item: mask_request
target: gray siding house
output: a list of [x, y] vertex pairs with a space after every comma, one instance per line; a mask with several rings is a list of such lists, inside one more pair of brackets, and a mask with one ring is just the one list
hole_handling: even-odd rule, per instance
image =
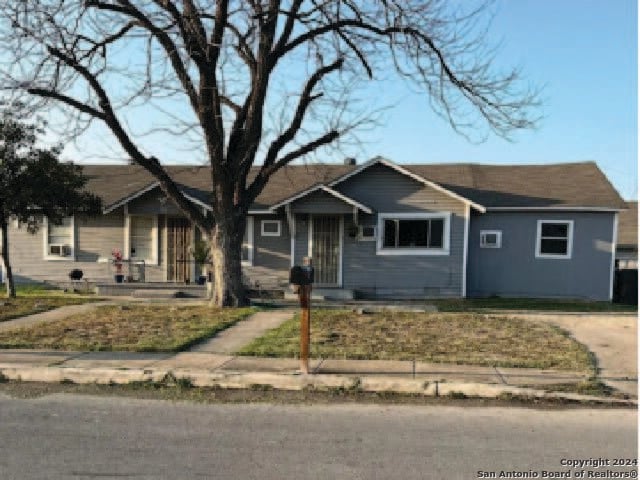
[[[244, 275], [250, 287], [285, 288], [290, 266], [301, 263], [302, 257], [312, 255], [316, 272], [316, 289], [368, 298], [418, 298], [484, 296], [553, 297], [611, 300], [618, 214], [627, 206], [594, 162], [544, 165], [501, 166], [466, 164], [399, 165], [379, 156], [364, 164], [324, 164], [287, 166], [276, 173], [250, 210], [243, 248]], [[66, 281], [69, 270], [79, 267], [90, 282], [113, 282], [112, 251], [118, 248], [128, 260], [144, 262], [144, 282], [184, 282], [196, 278], [200, 272], [190, 259], [189, 248], [201, 235], [164, 195], [152, 177], [138, 166], [84, 166], [90, 181], [87, 187], [104, 199], [104, 214], [96, 218], [69, 218], [62, 226], [48, 226], [45, 218], [37, 235], [30, 235], [14, 221], [10, 226], [10, 252], [16, 277], [21, 281]], [[167, 168], [187, 199], [207, 209], [210, 176], [206, 167], [172, 166]]]

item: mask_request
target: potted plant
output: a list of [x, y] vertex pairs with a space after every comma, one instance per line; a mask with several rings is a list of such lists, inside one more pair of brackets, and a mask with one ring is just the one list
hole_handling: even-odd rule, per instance
[[123, 258], [121, 250], [116, 248], [112, 250], [113, 263], [115, 268], [116, 273], [114, 277], [116, 283], [122, 283], [124, 279], [124, 275], [122, 273], [123, 262]]
[[193, 246], [190, 248], [190, 252], [195, 261], [196, 265], [200, 267], [200, 275], [197, 281], [198, 285], [204, 285], [207, 279], [206, 272], [206, 265], [210, 264], [211, 260], [210, 251], [210, 247], [209, 243], [200, 239], [195, 241]]

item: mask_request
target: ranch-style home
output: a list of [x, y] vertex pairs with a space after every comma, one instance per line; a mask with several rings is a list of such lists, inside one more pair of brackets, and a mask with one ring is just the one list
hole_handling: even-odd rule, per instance
[[[524, 297], [556, 297], [610, 300], [612, 296], [618, 214], [627, 206], [594, 162], [510, 166], [463, 164], [400, 165], [379, 156], [365, 163], [294, 165], [278, 170], [250, 210], [242, 253], [246, 283], [252, 287], [285, 289], [290, 267], [310, 255], [315, 265], [315, 286], [328, 296], [372, 298], [417, 298], [487, 296]], [[83, 167], [90, 180], [87, 187], [104, 199], [102, 216], [68, 218], [61, 226], [49, 225], [44, 217], [41, 230], [33, 236], [16, 222], [9, 222], [10, 254], [17, 281], [65, 281], [72, 269], [82, 269], [85, 279], [97, 283], [114, 283], [113, 251], [118, 248], [132, 265], [125, 281], [192, 283], [201, 274], [189, 251], [200, 234], [161, 191], [156, 181], [140, 167], [129, 165], [90, 165]], [[171, 166], [168, 170], [189, 200], [207, 210], [210, 177], [206, 166]]]

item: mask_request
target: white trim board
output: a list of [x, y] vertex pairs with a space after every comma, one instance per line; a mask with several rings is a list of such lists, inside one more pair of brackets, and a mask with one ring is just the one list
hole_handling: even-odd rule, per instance
[[613, 300], [613, 294], [615, 275], [615, 263], [617, 243], [618, 223], [619, 222], [618, 213], [614, 214], [613, 229], [612, 238], [611, 259], [610, 276], [609, 301]]
[[470, 220], [470, 206], [466, 204], [464, 214], [464, 227], [463, 250], [462, 280], [462, 285], [461, 292], [462, 298], [467, 298], [467, 272], [468, 258], [469, 242]]
[[253, 216], [247, 216], [246, 223], [247, 240], [247, 244], [248, 260], [241, 260], [241, 264], [244, 266], [253, 266], [254, 256], [254, 220]]
[[575, 207], [567, 206], [563, 207], [558, 207], [486, 207], [487, 212], [494, 211], [565, 211], [569, 212], [574, 211], [601, 212], [617, 212], [627, 210], [622, 208], [619, 209], [606, 207]]

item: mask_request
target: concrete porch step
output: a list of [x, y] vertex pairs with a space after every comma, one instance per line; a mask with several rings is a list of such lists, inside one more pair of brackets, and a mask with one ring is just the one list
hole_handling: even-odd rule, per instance
[[177, 298], [194, 297], [180, 290], [166, 289], [140, 289], [138, 290], [134, 290], [131, 294], [132, 297], [137, 298], [158, 298], [162, 299]]
[[207, 295], [207, 286], [164, 283], [127, 283], [117, 284], [115, 283], [101, 284], [96, 285], [96, 292], [99, 295], [116, 296], [130, 296], [138, 298], [178, 298], [182, 297], [205, 298]]

